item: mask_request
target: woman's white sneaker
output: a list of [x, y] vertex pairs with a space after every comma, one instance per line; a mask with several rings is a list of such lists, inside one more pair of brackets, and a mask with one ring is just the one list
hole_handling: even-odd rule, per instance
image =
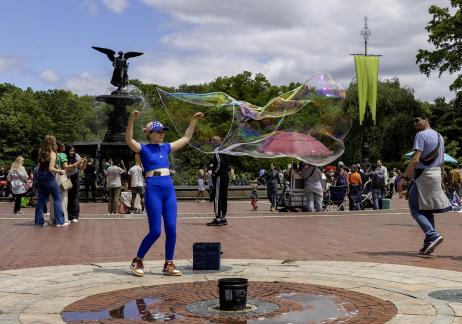
[[141, 277], [144, 276], [144, 267], [142, 259], [135, 257], [132, 262], [130, 266], [130, 268], [132, 272], [135, 276]]

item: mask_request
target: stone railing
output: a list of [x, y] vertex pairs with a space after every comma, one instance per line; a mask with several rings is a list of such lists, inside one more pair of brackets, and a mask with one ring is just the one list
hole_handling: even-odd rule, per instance
[[[248, 199], [250, 202], [250, 197], [252, 189], [252, 186], [248, 185], [240, 186], [231, 186], [231, 184], [228, 188], [228, 199]], [[196, 199], [197, 193], [197, 186], [175, 186], [176, 195], [179, 200], [191, 200]], [[267, 198], [266, 187], [262, 186], [258, 186], [258, 191], [259, 199]], [[206, 201], [209, 197], [207, 190], [205, 194]]]

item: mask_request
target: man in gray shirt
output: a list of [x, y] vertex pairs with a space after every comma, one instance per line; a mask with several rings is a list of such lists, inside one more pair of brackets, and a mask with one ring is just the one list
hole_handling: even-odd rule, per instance
[[425, 238], [423, 243], [423, 247], [419, 250], [419, 254], [426, 255], [432, 254], [436, 247], [443, 241], [443, 237], [437, 232], [434, 219], [434, 213], [442, 213], [453, 209], [443, 190], [444, 186], [443, 182], [444, 176], [444, 139], [440, 134], [431, 128], [426, 114], [422, 112], [416, 112], [413, 116], [413, 122], [417, 133], [415, 137], [413, 146], [414, 154], [409, 163], [398, 185], [398, 191], [402, 192], [405, 179], [410, 181], [408, 192], [409, 206], [411, 214], [425, 234]]

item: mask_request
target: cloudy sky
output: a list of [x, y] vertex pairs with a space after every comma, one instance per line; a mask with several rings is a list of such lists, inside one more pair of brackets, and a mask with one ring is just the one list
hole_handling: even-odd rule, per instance
[[419, 72], [415, 59], [418, 48], [430, 48], [425, 27], [430, 19], [427, 8], [432, 4], [447, 7], [450, 0], [347, 0], [214, 0], [36, 0], [2, 1], [0, 16], [0, 83], [7, 82], [23, 88], [31, 87], [35, 90], [62, 88], [71, 90], [79, 94], [99, 94], [107, 92], [112, 70], [110, 61], [103, 55], [91, 49], [91, 45], [126, 51], [143, 51], [143, 56], [131, 59], [129, 78], [139, 78], [142, 82], [174, 86], [186, 83], [191, 84], [211, 81], [219, 76], [231, 76], [246, 70], [256, 73], [263, 73], [273, 84], [286, 84], [292, 81], [302, 82], [315, 72], [326, 71], [346, 87], [354, 77], [354, 63], [350, 53], [363, 53], [364, 45], [360, 32], [363, 27], [363, 17], [367, 15], [372, 35], [369, 41], [369, 53], [382, 55], [379, 75], [381, 79], [398, 77], [402, 84], [413, 88], [418, 99], [431, 101], [440, 96], [452, 99], [453, 95], [448, 89], [453, 77], [433, 74], [428, 78]]

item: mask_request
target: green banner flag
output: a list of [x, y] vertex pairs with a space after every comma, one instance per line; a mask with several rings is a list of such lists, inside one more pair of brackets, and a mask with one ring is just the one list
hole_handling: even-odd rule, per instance
[[374, 125], [376, 122], [376, 113], [377, 91], [379, 59], [378, 56], [374, 56], [354, 55], [358, 92], [360, 125], [363, 122], [366, 109], [366, 104], [368, 104], [371, 112]]

